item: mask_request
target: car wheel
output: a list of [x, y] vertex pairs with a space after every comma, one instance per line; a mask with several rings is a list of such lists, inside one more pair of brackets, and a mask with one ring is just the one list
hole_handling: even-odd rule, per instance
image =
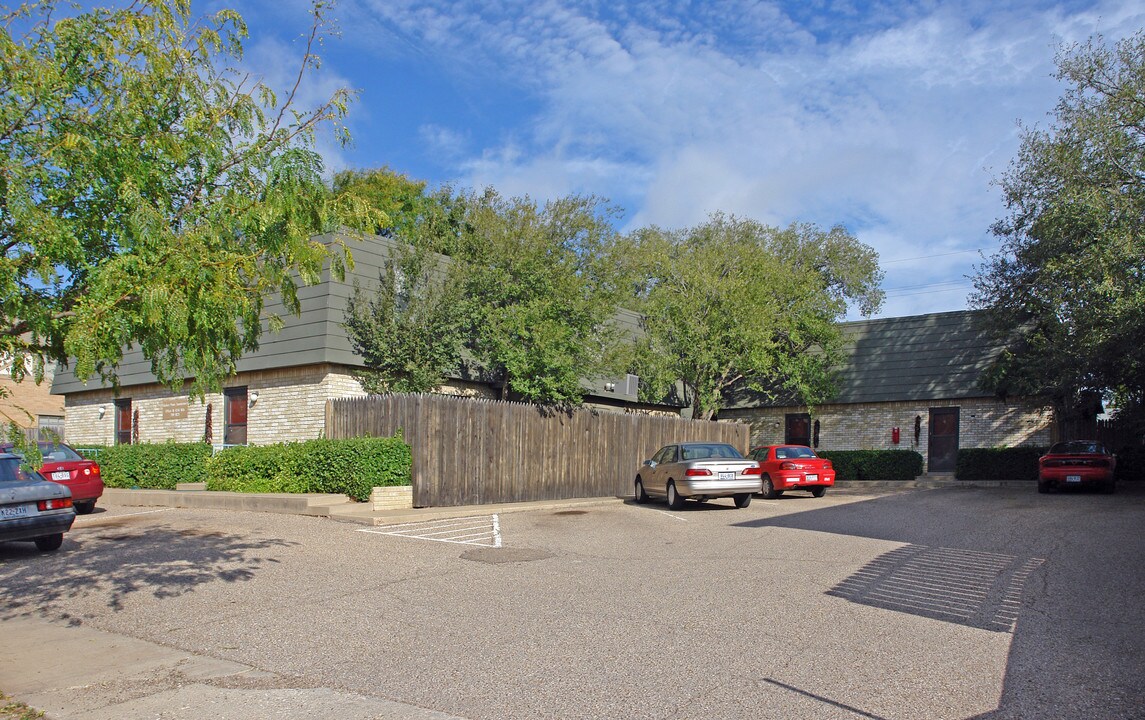
[[643, 486], [641, 478], [637, 477], [635, 481], [635, 488], [634, 497], [636, 503], [643, 504], [648, 502], [649, 498]]
[[94, 500], [75, 502], [73, 505], [77, 514], [82, 515], [91, 514], [94, 510], [96, 501]]
[[772, 481], [769, 476], [765, 476], [762, 481], [762, 487], [761, 494], [764, 499], [775, 499], [778, 495], [775, 490]]
[[1039, 481], [1037, 486], [1038, 492], [1044, 494], [1049, 492], [1049, 484], [1045, 482]]
[[674, 482], [670, 481], [667, 487], [667, 503], [670, 510], [681, 510], [684, 505], [684, 499], [677, 492]]
[[815, 487], [810, 490], [813, 497], [817, 498], [821, 498], [827, 493], [827, 488], [823, 487]]
[[737, 508], [745, 508], [749, 506], [752, 498], [751, 493], [743, 493], [734, 495], [734, 503]]
[[33, 540], [38, 550], [46, 552], [51, 551], [55, 551], [61, 547], [63, 540], [63, 533], [59, 533], [51, 535], [37, 537]]

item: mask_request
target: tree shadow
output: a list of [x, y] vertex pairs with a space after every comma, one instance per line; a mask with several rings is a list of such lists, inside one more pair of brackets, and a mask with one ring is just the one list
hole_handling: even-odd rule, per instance
[[1145, 553], [1145, 487], [1130, 486], [1113, 495], [1077, 494], [1039, 495], [1032, 490], [959, 488], [899, 493], [861, 501], [737, 523], [738, 527], [781, 527], [892, 541], [902, 545], [877, 557], [825, 593], [853, 602], [1012, 635], [998, 708], [975, 720], [1039, 717], [1131, 717], [1145, 707], [1145, 689], [1138, 680], [1145, 667], [1145, 622], [1134, 609], [1145, 592], [1145, 576], [1139, 560]]
[[116, 613], [123, 609], [127, 597], [144, 592], [162, 600], [193, 592], [197, 587], [214, 582], [238, 583], [253, 579], [261, 567], [277, 562], [266, 550], [298, 544], [276, 539], [258, 539], [231, 533], [175, 528], [159, 524], [138, 525], [129, 517], [110, 517], [66, 534], [63, 547], [54, 553], [41, 553], [30, 543], [14, 542], [0, 543], [0, 621], [35, 612], [43, 617], [79, 624], [79, 620], [62, 609], [62, 602], [96, 596], [106, 596], [106, 606]]

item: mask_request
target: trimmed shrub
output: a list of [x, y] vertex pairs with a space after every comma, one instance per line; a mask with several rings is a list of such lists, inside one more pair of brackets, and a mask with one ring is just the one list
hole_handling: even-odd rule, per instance
[[1116, 476], [1118, 480], [1136, 482], [1145, 481], [1145, 446], [1139, 445], [1135, 446], [1126, 446], [1119, 449], [1115, 452], [1117, 459]]
[[367, 500], [373, 487], [411, 484], [412, 455], [409, 446], [398, 436], [393, 438], [360, 438], [341, 440], [316, 440], [260, 446], [243, 446], [228, 448], [211, 457], [207, 467], [208, 490], [244, 492], [312, 493], [342, 493], [360, 501]]
[[836, 471], [836, 480], [912, 480], [923, 473], [923, 456], [914, 450], [858, 450], [856, 451], [823, 451], [816, 453], [825, 458], [830, 459]]
[[103, 480], [106, 486], [120, 488], [174, 489], [177, 483], [203, 481], [206, 477], [207, 460], [211, 453], [211, 446], [201, 443], [172, 443], [151, 443], [79, 448], [82, 454], [99, 463]]
[[1038, 458], [1045, 453], [1046, 448], [1042, 447], [1023, 446], [1010, 448], [984, 448], [960, 449], [957, 456], [955, 475], [958, 480], [1027, 480], [1036, 481], [1038, 477]]

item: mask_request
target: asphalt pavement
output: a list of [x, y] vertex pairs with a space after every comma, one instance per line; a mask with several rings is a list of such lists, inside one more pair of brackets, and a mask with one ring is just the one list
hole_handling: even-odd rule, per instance
[[470, 718], [597, 717], [688, 718], [1145, 718], [1145, 624], [1134, 609], [1144, 591], [1145, 488], [1124, 488], [1115, 496], [1085, 493], [1039, 495], [1031, 488], [840, 489], [821, 500], [794, 495], [737, 510], [719, 500], [672, 513], [662, 505], [601, 499], [518, 508], [463, 508], [384, 523], [336, 523], [326, 517], [204, 508], [143, 507], [110, 500], [98, 513], [80, 518], [60, 553], [41, 554], [25, 544], [0, 544], [0, 689], [55, 719]]

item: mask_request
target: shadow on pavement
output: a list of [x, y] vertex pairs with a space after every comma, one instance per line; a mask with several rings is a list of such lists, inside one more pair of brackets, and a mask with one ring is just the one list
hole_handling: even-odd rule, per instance
[[826, 593], [854, 602], [1013, 635], [998, 709], [975, 720], [1001, 720], [1005, 718], [1145, 718], [1145, 689], [1139, 679], [1145, 671], [1145, 624], [1139, 611], [1140, 598], [1145, 597], [1145, 485], [1123, 485], [1117, 494], [1071, 493], [1040, 495], [1032, 490], [959, 488], [890, 494], [847, 504], [805, 510], [736, 524], [741, 527], [780, 527], [893, 541], [903, 545], [878, 557]]
[[235, 583], [252, 579], [260, 568], [272, 561], [259, 550], [291, 544], [277, 540], [257, 539], [223, 532], [179, 529], [155, 523], [136, 524], [132, 517], [108, 516], [66, 534], [63, 547], [54, 553], [41, 553], [30, 543], [14, 542], [0, 543], [0, 621], [34, 612], [44, 617], [78, 624], [79, 620], [58, 609], [57, 600], [106, 596], [106, 606], [113, 611], [121, 610], [127, 598], [134, 593], [147, 593], [157, 598], [175, 597], [193, 591], [197, 586], [216, 581]]

